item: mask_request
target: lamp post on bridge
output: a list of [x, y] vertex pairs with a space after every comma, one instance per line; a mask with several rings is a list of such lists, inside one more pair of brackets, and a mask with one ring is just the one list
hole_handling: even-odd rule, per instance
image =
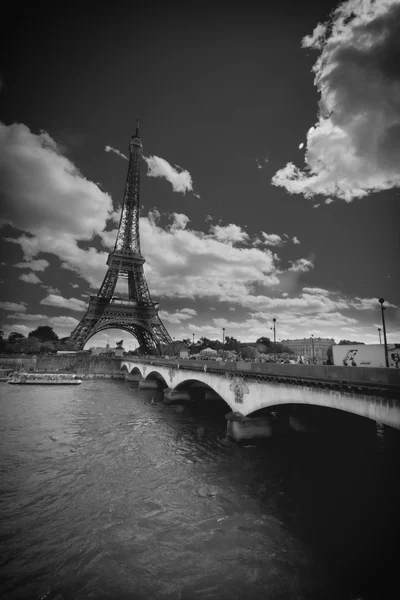
[[276, 318], [273, 318], [273, 322], [274, 340], [274, 362], [276, 362]]
[[379, 343], [382, 344], [381, 337], [381, 328], [378, 327], [377, 330], [378, 328], [379, 339]]
[[314, 345], [314, 337], [312, 333], [311, 336], [312, 350], [312, 354], [313, 364], [315, 364], [315, 360]]
[[193, 347], [195, 343], [195, 334], [194, 333], [192, 334], [193, 340]]
[[386, 307], [382, 306], [385, 301], [383, 298], [379, 298], [379, 302], [381, 306], [381, 310], [382, 322], [384, 341], [385, 353], [385, 363], [387, 368], [389, 368], [388, 353], [387, 345], [386, 328], [385, 324], [384, 311]]
[[223, 326], [222, 331], [222, 349], [224, 349], [225, 343], [225, 329]]

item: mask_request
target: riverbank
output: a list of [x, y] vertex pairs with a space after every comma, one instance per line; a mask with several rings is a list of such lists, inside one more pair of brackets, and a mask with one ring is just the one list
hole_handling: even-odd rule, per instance
[[30, 356], [18, 355], [13, 356], [2, 355], [0, 358], [0, 365], [5, 368], [13, 368], [15, 371], [52, 373], [56, 372], [65, 373], [72, 373], [84, 378], [93, 378], [85, 376], [98, 376], [101, 378], [124, 378], [120, 371], [120, 367], [121, 359], [97, 356], [57, 355], [42, 356], [28, 355]]

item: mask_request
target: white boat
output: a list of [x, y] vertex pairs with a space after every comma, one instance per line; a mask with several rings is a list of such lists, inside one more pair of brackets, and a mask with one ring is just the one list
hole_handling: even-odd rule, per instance
[[71, 374], [54, 373], [54, 374], [47, 373], [43, 374], [37, 373], [20, 373], [9, 379], [8, 383], [13, 384], [24, 384], [47, 385], [77, 385], [82, 383], [82, 380], [75, 375]]
[[11, 369], [0, 367], [0, 382], [8, 382], [10, 378], [13, 374], [14, 373], [14, 369]]

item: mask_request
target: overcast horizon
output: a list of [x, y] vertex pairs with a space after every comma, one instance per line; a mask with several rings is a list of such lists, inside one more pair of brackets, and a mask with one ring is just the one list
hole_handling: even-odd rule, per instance
[[[310, 5], [284, 0], [277, 6], [260, 8], [255, 2], [227, 12], [219, 4], [170, 8], [162, 5], [136, 11], [116, 2], [111, 11], [99, 6], [95, 13], [82, 5], [67, 14], [52, 14], [34, 6], [15, 9], [12, 31], [5, 31], [6, 55], [0, 75], [0, 192], [2, 200], [1, 330], [26, 334], [40, 325], [51, 325], [60, 338], [70, 334], [86, 311], [89, 295], [97, 294], [107, 270], [106, 259], [115, 242], [128, 165], [128, 145], [139, 118], [142, 142], [140, 238], [146, 276], [152, 298], [160, 303], [160, 316], [172, 338], [222, 339], [222, 330], [243, 342], [253, 342], [262, 335], [273, 339], [272, 318], [276, 318], [276, 340], [319, 337], [379, 344], [378, 327], [382, 327], [378, 297], [384, 297], [388, 343], [400, 343], [399, 235], [400, 155], [400, 0], [348, 0], [342, 4], [326, 0]], [[138, 345], [129, 333], [109, 330], [92, 337], [85, 347], [110, 345], [123, 338], [125, 349]], [[121, 283], [116, 295], [126, 293]]]

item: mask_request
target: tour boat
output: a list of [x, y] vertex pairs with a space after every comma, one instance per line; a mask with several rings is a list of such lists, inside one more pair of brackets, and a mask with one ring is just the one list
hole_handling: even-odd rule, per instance
[[0, 382], [8, 382], [11, 376], [13, 375], [14, 371], [13, 369], [1, 368], [0, 366]]
[[77, 385], [82, 383], [82, 380], [75, 375], [71, 374], [65, 374], [57, 373], [51, 374], [47, 373], [43, 374], [37, 373], [19, 373], [10, 379], [7, 383], [14, 384], [25, 384], [48, 385]]

